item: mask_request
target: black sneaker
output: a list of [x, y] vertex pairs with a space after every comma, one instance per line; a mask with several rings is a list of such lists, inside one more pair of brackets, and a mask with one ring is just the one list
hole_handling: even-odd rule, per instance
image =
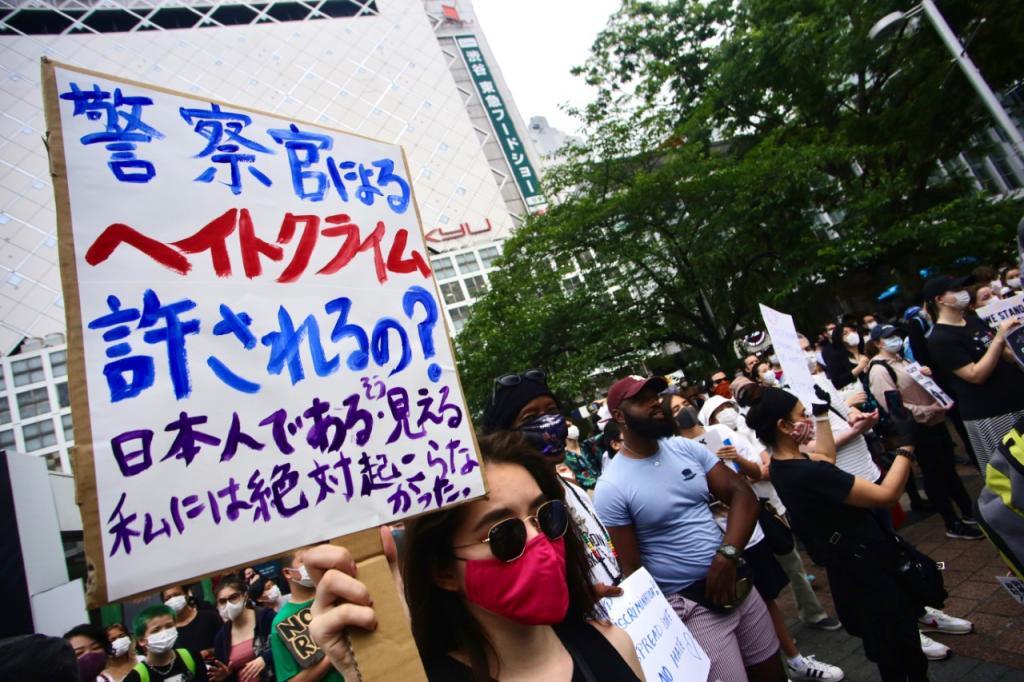
[[976, 528], [971, 527], [965, 524], [959, 520], [954, 526], [946, 529], [946, 537], [969, 540], [978, 540], [984, 537], [983, 533]]
[[978, 525], [978, 522], [972, 517], [964, 517], [961, 522], [970, 526], [974, 526]]
[[827, 617], [812, 623], [806, 623], [807, 626], [828, 631], [836, 631], [842, 628], [842, 625], [840, 621], [834, 618]]

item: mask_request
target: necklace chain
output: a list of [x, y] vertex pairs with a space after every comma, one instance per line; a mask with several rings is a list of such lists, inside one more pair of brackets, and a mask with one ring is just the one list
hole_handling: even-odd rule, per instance
[[178, 658], [175, 652], [170, 662], [164, 666], [158, 666], [147, 662], [147, 664], [159, 673], [165, 676], [170, 673], [171, 669]]
[[652, 459], [655, 455], [645, 457], [640, 455], [628, 447], [623, 443], [621, 447], [624, 450], [630, 453], [635, 457], [639, 459], [652, 461], [654, 467], [660, 467], [660, 447], [656, 455], [658, 459]]

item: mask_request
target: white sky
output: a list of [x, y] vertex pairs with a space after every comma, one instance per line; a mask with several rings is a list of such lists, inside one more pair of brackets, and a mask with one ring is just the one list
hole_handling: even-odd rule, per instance
[[527, 123], [532, 116], [546, 116], [550, 125], [569, 134], [575, 133], [579, 124], [558, 107], [567, 102], [581, 108], [593, 100], [597, 91], [586, 85], [582, 77], [573, 77], [569, 69], [584, 63], [589, 55], [591, 45], [611, 14], [619, 8], [621, 0], [472, 0], [472, 5], [518, 108]]

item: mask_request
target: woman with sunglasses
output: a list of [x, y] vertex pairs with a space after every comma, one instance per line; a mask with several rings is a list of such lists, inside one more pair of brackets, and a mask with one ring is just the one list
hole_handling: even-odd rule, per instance
[[[528, 680], [622, 682], [645, 679], [630, 637], [623, 630], [600, 620], [603, 614], [589, 577], [585, 546], [565, 509], [563, 488], [553, 471], [517, 433], [503, 432], [479, 439], [482, 462], [490, 487], [489, 497], [415, 519], [406, 524], [402, 575], [413, 633], [430, 682], [479, 682]], [[344, 636], [344, 627], [353, 625], [373, 630], [376, 621], [367, 589], [352, 577], [352, 557], [343, 549], [322, 544], [303, 555], [311, 575], [318, 582], [310, 633], [346, 679], [359, 679]]]
[[208, 664], [209, 678], [212, 682], [273, 682], [276, 678], [274, 669], [270, 639], [275, 612], [271, 609], [259, 607], [251, 608], [248, 603], [248, 589], [244, 582], [235, 575], [228, 575], [221, 580], [215, 595], [218, 612], [225, 622], [215, 638], [214, 647], [216, 660]]

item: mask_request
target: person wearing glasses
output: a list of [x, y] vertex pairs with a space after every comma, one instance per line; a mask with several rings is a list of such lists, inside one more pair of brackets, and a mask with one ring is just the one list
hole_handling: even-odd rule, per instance
[[706, 383], [709, 396], [716, 395], [729, 400], [733, 397], [731, 392], [730, 381], [724, 372], [720, 370], [710, 374]]
[[[565, 418], [559, 413], [559, 404], [547, 384], [544, 372], [539, 369], [531, 369], [521, 373], [503, 375], [495, 379], [491, 400], [485, 409], [483, 417], [483, 431], [486, 436], [500, 431], [516, 431], [522, 434], [530, 445], [553, 470], [565, 461], [568, 429]], [[592, 580], [600, 597], [612, 597], [622, 595], [622, 590], [616, 586], [624, 578], [610, 536], [599, 518], [593, 503], [584, 488], [562, 478], [565, 489], [564, 496], [572, 517], [583, 533], [583, 540], [587, 546]]]
[[[668, 386], [664, 377], [627, 377], [615, 383], [609, 391], [607, 405], [623, 432], [624, 445], [596, 486], [595, 503], [600, 517], [605, 521], [627, 577], [643, 566], [648, 570], [678, 615], [711, 660], [709, 680], [785, 681], [786, 673], [779, 655], [780, 646], [768, 609], [752, 583], [749, 565], [739, 557], [755, 530], [761, 506], [749, 484], [699, 443], [675, 436], [676, 424], [658, 396]], [[729, 507], [724, 536], [709, 507], [712, 495]]]
[[273, 682], [276, 678], [270, 640], [275, 613], [273, 609], [259, 607], [251, 608], [248, 602], [248, 589], [244, 582], [234, 575], [227, 575], [220, 582], [215, 595], [218, 612], [225, 622], [214, 641], [215, 660], [208, 665], [209, 679], [213, 682]]
[[[645, 680], [632, 640], [623, 630], [603, 620], [603, 611], [589, 576], [586, 545], [569, 519], [562, 482], [519, 433], [505, 431], [479, 439], [481, 462], [489, 484], [489, 497], [407, 521], [403, 545], [401, 580], [416, 643], [430, 682], [484, 682], [527, 679], [563, 681], [626, 682]], [[354, 576], [353, 558], [345, 548], [323, 544], [305, 552], [305, 564], [317, 585], [309, 633], [346, 680], [359, 679], [355, 663], [351, 658], [345, 628], [352, 626], [373, 630], [377, 625], [370, 592]], [[390, 533], [382, 532], [385, 551], [395, 567], [396, 557]]]

